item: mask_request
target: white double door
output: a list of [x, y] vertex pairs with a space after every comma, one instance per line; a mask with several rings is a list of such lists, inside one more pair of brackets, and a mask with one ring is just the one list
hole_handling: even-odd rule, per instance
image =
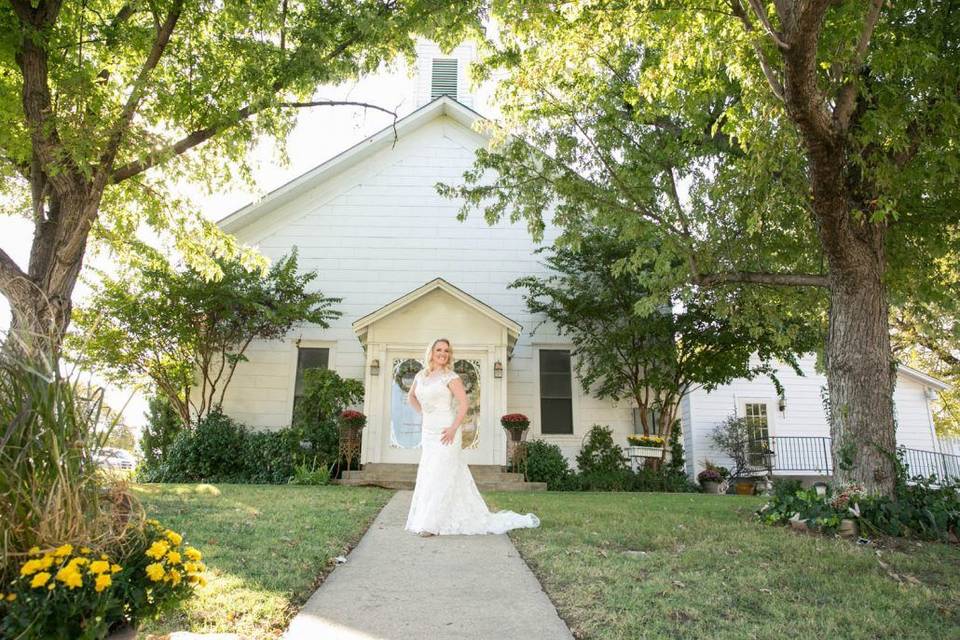
[[[406, 400], [416, 372], [423, 368], [422, 353], [401, 349], [393, 350], [387, 349], [387, 367], [382, 368], [387, 376], [384, 381], [384, 422], [381, 426], [381, 463], [418, 463], [420, 456], [419, 442], [422, 416]], [[495, 433], [492, 427], [495, 421], [491, 419], [491, 383], [489, 379], [487, 351], [458, 349], [455, 354], [453, 367], [463, 380], [467, 397], [468, 412], [462, 424], [463, 454], [468, 464], [493, 464], [494, 440]]]

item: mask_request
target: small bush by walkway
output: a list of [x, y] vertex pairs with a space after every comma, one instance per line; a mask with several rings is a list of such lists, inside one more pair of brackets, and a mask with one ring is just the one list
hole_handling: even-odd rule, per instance
[[201, 632], [234, 632], [242, 637], [259, 638], [279, 637], [294, 614], [334, 566], [334, 559], [353, 547], [394, 492], [376, 488], [344, 488], [332, 486], [145, 484], [132, 487], [150, 517], [186, 534], [204, 552], [208, 582], [184, 608], [144, 627], [147, 633], [164, 633], [177, 630]]
[[753, 514], [763, 499], [745, 497], [647, 493], [545, 493], [533, 494], [486, 494], [487, 503], [494, 508], [536, 513], [541, 518], [541, 528], [510, 533], [517, 547], [576, 636], [585, 640], [611, 640], [615, 638], [700, 638], [723, 639], [799, 637], [860, 639], [887, 637], [926, 639], [954, 637], [960, 625], [960, 547], [937, 543], [899, 542], [896, 549], [858, 545], [849, 541], [802, 534], [761, 524]]

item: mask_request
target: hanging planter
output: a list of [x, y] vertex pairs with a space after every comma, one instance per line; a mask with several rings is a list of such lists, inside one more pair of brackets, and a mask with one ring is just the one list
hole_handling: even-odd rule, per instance
[[662, 458], [664, 450], [664, 439], [658, 436], [645, 436], [636, 434], [632, 434], [627, 436], [628, 443], [627, 454], [632, 457], [639, 457]]

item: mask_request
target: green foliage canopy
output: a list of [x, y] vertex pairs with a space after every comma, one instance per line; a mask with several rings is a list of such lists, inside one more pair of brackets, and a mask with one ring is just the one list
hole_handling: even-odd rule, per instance
[[115, 383], [150, 382], [176, 407], [183, 424], [188, 425], [207, 414], [214, 406], [221, 404], [237, 364], [246, 360], [245, 351], [254, 339], [270, 340], [283, 338], [297, 323], [310, 323], [327, 328], [330, 320], [342, 315], [331, 307], [342, 300], [308, 289], [317, 272], [298, 273], [296, 249], [289, 255], [276, 260], [265, 277], [257, 270], [249, 270], [237, 259], [217, 258], [217, 265], [224, 275], [220, 280], [209, 280], [198, 271], [187, 266], [177, 270], [156, 255], [144, 260], [119, 279], [104, 275], [86, 307], [74, 311], [77, 331], [68, 336], [67, 345], [88, 368], [102, 372]]

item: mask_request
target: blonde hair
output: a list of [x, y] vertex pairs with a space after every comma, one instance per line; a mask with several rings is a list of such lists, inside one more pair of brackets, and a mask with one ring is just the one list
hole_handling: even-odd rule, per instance
[[453, 355], [453, 350], [449, 340], [445, 338], [437, 338], [426, 348], [424, 359], [424, 375], [430, 375], [433, 371], [432, 353], [436, 345], [441, 342], [446, 343], [448, 347], [448, 360], [442, 368], [447, 371], [452, 371]]

